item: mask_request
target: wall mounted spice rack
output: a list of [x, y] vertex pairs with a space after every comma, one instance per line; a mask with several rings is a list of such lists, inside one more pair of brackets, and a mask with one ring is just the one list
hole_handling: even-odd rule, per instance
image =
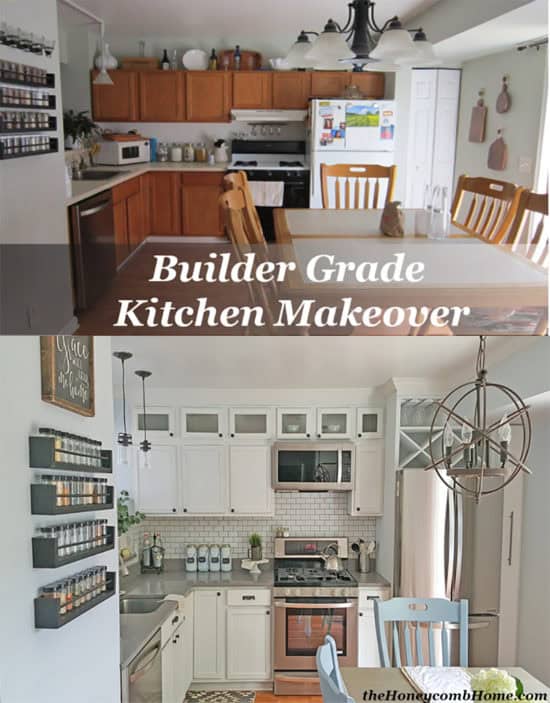
[[31, 513], [34, 515], [68, 515], [77, 513], [109, 510], [114, 508], [114, 490], [113, 486], [106, 486], [106, 503], [101, 503], [70, 505], [58, 505], [58, 496], [56, 486], [47, 484], [31, 484]]
[[[56, 568], [88, 558], [114, 549], [115, 528], [107, 525], [106, 544], [88, 549], [64, 556], [59, 556], [59, 548], [57, 538], [39, 537], [32, 537], [33, 563], [33, 568]], [[79, 543], [73, 543], [73, 546], [79, 546]]]
[[46, 88], [55, 89], [55, 75], [28, 65], [19, 64], [4, 62], [0, 62], [0, 82], [12, 85], [31, 88]]
[[62, 614], [60, 611], [60, 599], [52, 598], [39, 597], [34, 599], [35, 627], [38, 629], [58, 629], [79, 617], [115, 595], [116, 589], [116, 576], [115, 572], [106, 572], [106, 590], [99, 594], [94, 596], [88, 601], [81, 604], [78, 608], [73, 606], [71, 610]]
[[53, 115], [47, 115], [43, 113], [23, 112], [19, 111], [15, 112], [6, 112], [2, 111], [0, 114], [0, 134], [33, 134], [57, 131], [57, 118]]
[[[113, 472], [112, 461], [112, 450], [100, 450], [101, 466], [89, 465], [81, 462], [89, 459], [90, 455], [77, 452], [72, 452], [65, 449], [61, 450], [55, 446], [55, 439], [52, 437], [30, 436], [29, 440], [30, 468], [40, 469], [65, 470], [74, 472], [97, 473], [104, 473], [109, 474]], [[56, 458], [60, 454], [71, 459], [69, 461], [61, 461]]]
[[0, 160], [5, 160], [56, 153], [59, 151], [59, 140], [56, 138], [47, 138], [43, 144], [40, 142], [28, 142], [24, 140], [40, 140], [40, 137], [6, 137], [0, 141]]
[[56, 110], [56, 96], [42, 91], [35, 92], [9, 88], [0, 86], [0, 107], [5, 108], [43, 110]]

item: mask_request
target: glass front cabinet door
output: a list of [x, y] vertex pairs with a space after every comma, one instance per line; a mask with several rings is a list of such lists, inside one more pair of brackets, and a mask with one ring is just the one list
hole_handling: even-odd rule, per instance
[[380, 408], [359, 408], [357, 412], [356, 433], [357, 439], [371, 439], [383, 437], [383, 410]]
[[314, 436], [315, 432], [314, 423], [314, 411], [310, 409], [300, 408], [292, 408], [288, 409], [282, 408], [277, 408], [277, 437], [280, 439], [308, 439]]
[[134, 418], [134, 444], [137, 438], [141, 441], [143, 432], [146, 426], [148, 440], [164, 441], [176, 437], [176, 412], [174, 408], [157, 406], [151, 406], [146, 408], [146, 416], [144, 416], [143, 409], [138, 407], [135, 409]]
[[182, 435], [183, 439], [203, 440], [214, 442], [222, 440], [227, 437], [226, 415], [226, 410], [222, 408], [183, 408], [181, 412], [182, 424]]
[[230, 423], [229, 434], [230, 439], [244, 439], [248, 440], [259, 439], [270, 439], [273, 435], [272, 411], [269, 409], [248, 407], [250, 408], [232, 408], [229, 412]]
[[346, 408], [337, 408], [327, 409], [319, 408], [317, 411], [317, 437], [331, 439], [349, 439], [351, 436], [351, 417], [352, 413], [350, 409]]

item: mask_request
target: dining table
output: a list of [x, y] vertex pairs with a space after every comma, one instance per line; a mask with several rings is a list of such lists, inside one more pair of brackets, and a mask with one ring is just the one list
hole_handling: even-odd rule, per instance
[[[427, 237], [425, 212], [413, 209], [403, 209], [403, 237], [390, 237], [380, 233], [382, 209], [291, 209], [279, 208], [273, 211], [276, 241], [287, 260], [295, 261], [297, 269], [288, 279], [289, 288], [302, 295], [331, 293], [341, 295], [366, 296], [370, 305], [468, 306], [473, 309], [486, 308], [505, 309], [540, 308], [546, 321], [548, 306], [548, 271], [536, 265], [517, 247], [494, 243], [470, 234], [461, 228], [451, 225], [444, 238]], [[324, 261], [361, 262], [385, 262], [393, 260], [399, 253], [408, 261], [420, 262], [423, 267], [422, 281], [358, 282], [351, 271], [344, 280], [319, 282], [311, 274], [311, 259], [320, 255]]]
[[[341, 674], [349, 695], [357, 703], [362, 701], [407, 700], [404, 696], [397, 695], [392, 698], [387, 695], [393, 695], [394, 690], [397, 694], [413, 694], [421, 692], [411, 681], [405, 670], [397, 667], [392, 668], [342, 667]], [[519, 679], [523, 686], [525, 694], [542, 694], [538, 697], [530, 700], [548, 701], [550, 697], [550, 688], [520, 667], [506, 667], [505, 671]], [[470, 675], [480, 671], [480, 667], [468, 667], [463, 669]]]

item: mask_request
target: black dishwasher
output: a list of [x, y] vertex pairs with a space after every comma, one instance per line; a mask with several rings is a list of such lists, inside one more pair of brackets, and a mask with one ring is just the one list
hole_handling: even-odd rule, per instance
[[86, 310], [107, 290], [116, 274], [117, 264], [113, 210], [111, 191], [109, 190], [71, 206], [71, 243], [76, 307], [76, 311]]

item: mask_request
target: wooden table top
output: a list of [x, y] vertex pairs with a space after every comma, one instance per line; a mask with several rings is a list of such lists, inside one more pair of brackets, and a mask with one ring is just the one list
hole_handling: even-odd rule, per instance
[[[383, 693], [394, 690], [400, 693], [412, 693], [416, 691], [399, 668], [374, 668], [342, 667], [341, 671], [343, 679], [349, 694], [357, 703], [361, 703], [365, 692]], [[522, 681], [525, 693], [543, 693], [550, 698], [550, 689], [522, 668], [518, 667], [506, 667], [506, 671]], [[474, 667], [470, 667], [465, 670], [470, 673], [475, 673], [481, 669]]]

